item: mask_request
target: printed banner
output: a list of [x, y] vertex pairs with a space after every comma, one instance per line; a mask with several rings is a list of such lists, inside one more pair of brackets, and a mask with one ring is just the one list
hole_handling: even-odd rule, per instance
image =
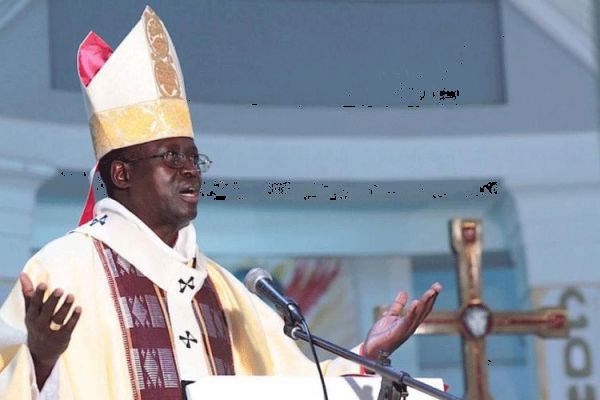
[[[239, 279], [243, 280], [250, 267], [259, 266], [270, 272], [275, 282], [287, 296], [295, 300], [302, 311], [313, 334], [331, 340], [344, 347], [352, 348], [363, 339], [359, 334], [360, 330], [357, 315], [358, 305], [355, 299], [352, 283], [351, 269], [344, 265], [347, 259], [339, 257], [303, 257], [301, 258], [262, 258], [258, 260], [227, 260], [228, 264]], [[299, 346], [308, 356], [308, 351], [303, 344]]]

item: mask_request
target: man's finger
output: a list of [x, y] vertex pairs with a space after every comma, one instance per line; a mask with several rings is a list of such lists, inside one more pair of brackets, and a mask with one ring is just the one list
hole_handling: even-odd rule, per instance
[[424, 304], [431, 304], [433, 300], [437, 297], [437, 292], [430, 288], [422, 295], [421, 300]]
[[422, 301], [416, 300], [412, 301], [408, 316], [410, 327], [409, 331], [412, 333], [417, 328], [421, 321], [421, 315], [424, 306]]
[[80, 306], [77, 306], [74, 310], [71, 316], [68, 321], [63, 327], [61, 330], [70, 335], [73, 331], [80, 318], [82, 310]]
[[419, 304], [419, 300], [413, 300], [410, 305], [405, 317], [406, 318], [409, 325], [412, 326], [414, 322], [417, 318], [418, 317], [417, 313]]
[[43, 299], [47, 286], [45, 283], [40, 283], [37, 287], [33, 296], [30, 302], [30, 306], [28, 311], [28, 315], [32, 315], [36, 318], [39, 314], [43, 303]]
[[29, 277], [25, 272], [21, 272], [19, 278], [24, 299], [25, 303], [25, 310], [28, 310], [32, 298], [35, 292], [32, 281]]
[[55, 323], [61, 325], [63, 324], [68, 314], [72, 307], [74, 300], [74, 296], [71, 294], [69, 294], [63, 303], [53, 316], [51, 320]]
[[441, 285], [438, 283], [434, 283], [429, 289], [424, 292], [421, 298], [422, 301], [427, 301], [432, 297], [436, 296], [441, 290]]
[[436, 300], [442, 288], [442, 287], [439, 283], [435, 283], [425, 294], [426, 300], [425, 302], [423, 321], [426, 317], [431, 311], [432, 310]]
[[431, 311], [436, 301], [439, 294], [439, 292], [435, 292], [427, 301], [427, 305], [426, 310], [428, 315]]
[[393, 303], [386, 314], [387, 315], [395, 316], [399, 316], [404, 308], [408, 299], [408, 293], [406, 292], [400, 292], [397, 296]]
[[40, 316], [41, 320], [49, 324], [57, 304], [63, 294], [63, 290], [57, 287], [43, 305], [41, 309]]

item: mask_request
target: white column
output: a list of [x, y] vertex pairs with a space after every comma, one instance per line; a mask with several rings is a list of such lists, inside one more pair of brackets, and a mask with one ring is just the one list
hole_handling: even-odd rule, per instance
[[600, 357], [600, 346], [597, 340], [600, 335], [600, 320], [598, 312], [600, 305], [600, 184], [584, 185], [561, 185], [512, 189], [520, 225], [520, 237], [523, 245], [522, 258], [526, 266], [530, 291], [535, 306], [550, 306], [563, 305], [568, 308], [571, 331], [568, 339], [550, 340], [537, 340], [536, 353], [542, 400], [599, 398], [600, 392], [600, 368], [596, 365]]
[[0, 270], [0, 304], [3, 302], [24, 264], [31, 255], [32, 221], [33, 212], [35, 207], [37, 190], [44, 181], [54, 175], [55, 169], [48, 166], [20, 160], [13, 160], [5, 158], [0, 158], [0, 254], [2, 258]]
[[533, 287], [570, 284], [600, 283], [600, 184], [571, 186], [565, 185], [509, 189], [514, 198], [520, 224], [520, 232], [525, 251], [524, 257], [527, 267], [529, 284]]

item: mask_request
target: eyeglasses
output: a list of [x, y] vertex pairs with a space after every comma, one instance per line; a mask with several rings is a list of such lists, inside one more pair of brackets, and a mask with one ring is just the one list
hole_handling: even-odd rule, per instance
[[129, 163], [136, 162], [141, 160], [157, 158], [162, 158], [164, 164], [173, 169], [181, 169], [185, 164], [187, 160], [191, 160], [197, 170], [203, 173], [207, 172], [212, 162], [205, 154], [192, 154], [188, 155], [173, 151], [167, 151], [160, 154], [135, 159], [121, 160]]

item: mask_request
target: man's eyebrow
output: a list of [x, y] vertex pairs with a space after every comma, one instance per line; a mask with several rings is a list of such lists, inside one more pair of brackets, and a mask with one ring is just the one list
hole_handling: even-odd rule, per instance
[[194, 145], [192, 146], [180, 146], [176, 144], [164, 144], [157, 148], [158, 153], [159, 152], [164, 152], [169, 151], [185, 153], [189, 153], [193, 152], [197, 153], [199, 152], [197, 148], [198, 147]]
[[198, 148], [194, 145], [194, 146], [189, 147], [185, 149], [184, 150], [183, 152], [187, 154], [194, 153], [194, 154], [198, 154], [199, 152]]

